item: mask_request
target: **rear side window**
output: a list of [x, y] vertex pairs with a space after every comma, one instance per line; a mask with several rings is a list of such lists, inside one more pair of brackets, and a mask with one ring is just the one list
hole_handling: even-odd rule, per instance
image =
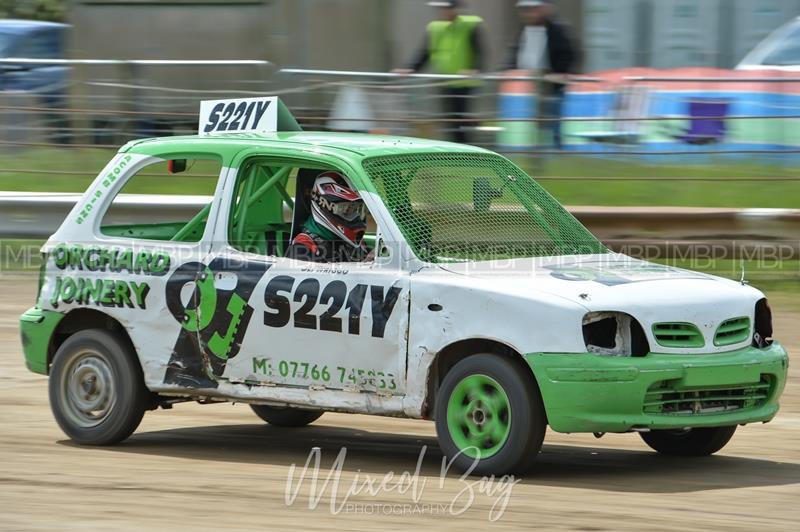
[[[146, 166], [130, 177], [104, 214], [101, 224], [101, 233], [107, 236], [160, 241], [199, 242], [204, 234], [212, 201], [221, 171], [221, 161], [213, 159], [174, 159]], [[156, 211], [149, 207], [155, 202], [166, 203], [165, 207]]]

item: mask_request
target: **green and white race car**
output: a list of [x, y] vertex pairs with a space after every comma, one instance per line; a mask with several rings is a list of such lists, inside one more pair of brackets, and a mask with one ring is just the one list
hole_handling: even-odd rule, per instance
[[[82, 444], [109, 445], [131, 436], [147, 410], [185, 400], [247, 402], [267, 423], [300, 427], [331, 411], [433, 419], [443, 452], [461, 468], [485, 475], [524, 471], [539, 453], [547, 426], [558, 432], [638, 432], [655, 451], [680, 455], [707, 455], [722, 449], [739, 425], [773, 419], [787, 375], [788, 355], [772, 337], [771, 313], [762, 292], [741, 283], [646, 262], [610, 252], [528, 175], [508, 160], [485, 149], [436, 141], [366, 135], [303, 132], [277, 98], [203, 102], [199, 135], [132, 141], [116, 154], [45, 246], [38, 303], [20, 318], [25, 357], [31, 371], [49, 375], [50, 402], [57, 422], [69, 437]], [[320, 264], [285, 258], [286, 247], [309, 215], [309, 189], [316, 176], [325, 171], [338, 171], [357, 189], [369, 211], [368, 261]], [[167, 166], [167, 178], [191, 168], [214, 168], [215, 193], [192, 219], [118, 220], [108, 214], [121, 189]]]

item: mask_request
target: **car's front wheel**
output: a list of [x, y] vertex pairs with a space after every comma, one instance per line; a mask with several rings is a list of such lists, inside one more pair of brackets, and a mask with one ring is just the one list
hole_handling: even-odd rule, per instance
[[263, 420], [272, 425], [283, 427], [299, 427], [307, 425], [313, 422], [323, 415], [324, 411], [317, 411], [303, 410], [287, 407], [274, 407], [266, 405], [249, 405], [256, 415]]
[[540, 394], [530, 370], [510, 357], [492, 354], [476, 354], [461, 360], [446, 375], [437, 395], [434, 409], [437, 435], [444, 454], [451, 460], [457, 469], [480, 475], [519, 473], [527, 470], [540, 451], [546, 428], [546, 417]]
[[705, 456], [713, 454], [720, 450], [729, 442], [736, 430], [737, 426], [701, 428], [692, 428], [676, 430], [656, 430], [640, 433], [641, 437], [647, 445], [661, 454], [677, 456]]
[[78, 332], [69, 337], [58, 349], [52, 363], [49, 380], [49, 397], [52, 411], [57, 422], [66, 435], [78, 443], [90, 445], [109, 445], [124, 440], [133, 433], [138, 426], [149, 403], [150, 395], [144, 384], [142, 372], [135, 354], [126, 342], [113, 333], [98, 328]]

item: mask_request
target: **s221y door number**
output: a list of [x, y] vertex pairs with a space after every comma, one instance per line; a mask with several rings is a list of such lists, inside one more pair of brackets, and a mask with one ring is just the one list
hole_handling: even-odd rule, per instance
[[[291, 322], [295, 328], [329, 331], [343, 333], [346, 327], [347, 333], [357, 335], [361, 333], [361, 316], [363, 307], [368, 298], [372, 318], [371, 337], [384, 338], [386, 325], [395, 307], [402, 289], [394, 286], [386, 288], [382, 286], [358, 284], [349, 289], [343, 281], [335, 280], [322, 287], [316, 278], [306, 278], [296, 284], [296, 280], [293, 276], [279, 275], [270, 280], [265, 290], [265, 303], [268, 309], [264, 314], [264, 324], [271, 327], [285, 327]], [[325, 310], [319, 315], [311, 311], [318, 305], [325, 306]], [[292, 312], [291, 302], [300, 303], [300, 307]], [[336, 316], [342, 308], [346, 308], [345, 317]]]

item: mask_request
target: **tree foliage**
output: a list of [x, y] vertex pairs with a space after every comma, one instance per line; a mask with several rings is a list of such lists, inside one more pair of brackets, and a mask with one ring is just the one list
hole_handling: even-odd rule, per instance
[[60, 21], [64, 20], [66, 0], [0, 0], [0, 18], [11, 18], [52, 21]]

